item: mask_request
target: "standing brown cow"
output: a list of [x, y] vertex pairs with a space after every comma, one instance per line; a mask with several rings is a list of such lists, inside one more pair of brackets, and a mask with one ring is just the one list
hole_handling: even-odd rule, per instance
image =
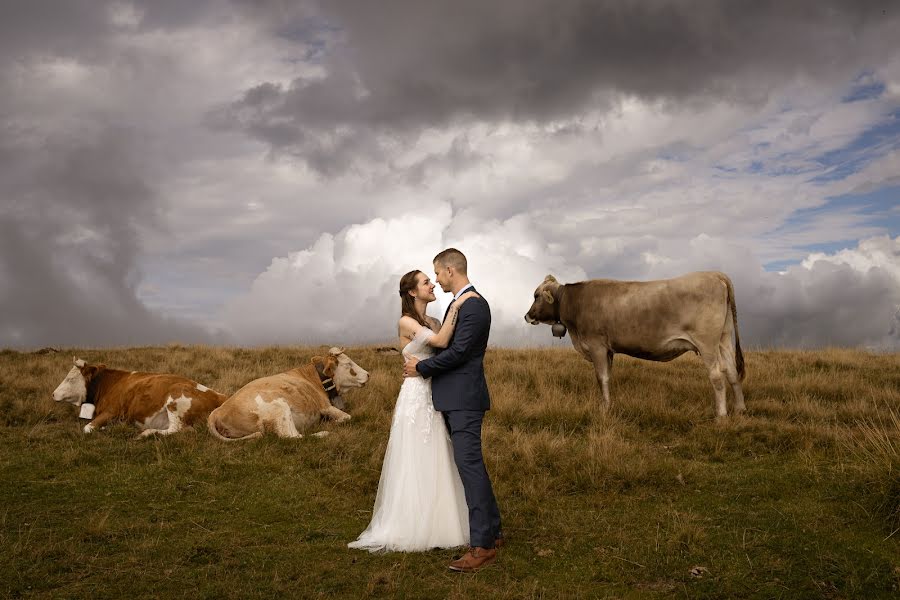
[[563, 324], [568, 330], [574, 347], [592, 363], [602, 390], [605, 406], [610, 405], [608, 384], [614, 353], [655, 361], [669, 361], [688, 351], [698, 352], [706, 366], [715, 394], [716, 413], [719, 418], [727, 415], [725, 379], [734, 391], [733, 411], [742, 412], [745, 408], [741, 385], [745, 372], [737, 324], [734, 290], [731, 280], [722, 272], [694, 272], [673, 279], [641, 282], [600, 279], [562, 285], [550, 274], [535, 290], [533, 303], [525, 318], [529, 324]]

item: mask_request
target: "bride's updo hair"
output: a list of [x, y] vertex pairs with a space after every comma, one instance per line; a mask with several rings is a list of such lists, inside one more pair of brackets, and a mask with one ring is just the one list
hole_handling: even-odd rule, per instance
[[427, 323], [417, 312], [415, 306], [415, 298], [408, 293], [416, 288], [418, 284], [418, 275], [422, 273], [420, 270], [414, 270], [407, 273], [401, 277], [399, 287], [399, 293], [401, 297], [401, 315], [410, 317], [425, 327], [430, 327]]

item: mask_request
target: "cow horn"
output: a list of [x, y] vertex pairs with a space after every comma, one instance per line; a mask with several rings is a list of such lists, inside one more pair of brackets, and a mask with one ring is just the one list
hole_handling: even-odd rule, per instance
[[548, 274], [545, 278], [544, 282], [546, 283], [549, 282], [553, 282], [553, 283], [557, 282], [556, 278], [551, 274]]

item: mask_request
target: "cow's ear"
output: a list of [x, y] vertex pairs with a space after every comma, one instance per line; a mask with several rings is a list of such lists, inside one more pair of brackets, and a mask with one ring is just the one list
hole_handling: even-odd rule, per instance
[[324, 374], [328, 377], [333, 377], [335, 373], [337, 362], [333, 357], [329, 356], [324, 362], [323, 369]]
[[550, 291], [548, 290], [543, 290], [542, 295], [543, 299], [549, 304], [553, 304], [554, 302], [554, 298]]
[[79, 369], [86, 382], [89, 382], [97, 373], [99, 369], [98, 366], [91, 365], [87, 365]]
[[548, 274], [545, 278], [544, 283], [556, 283], [557, 281], [555, 277], [551, 274]]

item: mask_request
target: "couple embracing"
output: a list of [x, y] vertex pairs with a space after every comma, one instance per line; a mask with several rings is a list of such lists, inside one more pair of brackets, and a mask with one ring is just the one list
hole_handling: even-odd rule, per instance
[[469, 552], [448, 565], [454, 571], [473, 572], [492, 563], [503, 540], [499, 511], [483, 459], [481, 443], [482, 420], [491, 405], [483, 367], [491, 320], [489, 305], [475, 290], [467, 278], [467, 260], [461, 252], [451, 247], [434, 257], [435, 280], [444, 291], [455, 294], [442, 323], [424, 314], [428, 303], [435, 300], [434, 285], [422, 271], [410, 271], [400, 280], [401, 313], [398, 329], [405, 360], [404, 379], [396, 404], [371, 521], [359, 538], [347, 546], [374, 551], [421, 551], [437, 548], [449, 548], [470, 544]]

